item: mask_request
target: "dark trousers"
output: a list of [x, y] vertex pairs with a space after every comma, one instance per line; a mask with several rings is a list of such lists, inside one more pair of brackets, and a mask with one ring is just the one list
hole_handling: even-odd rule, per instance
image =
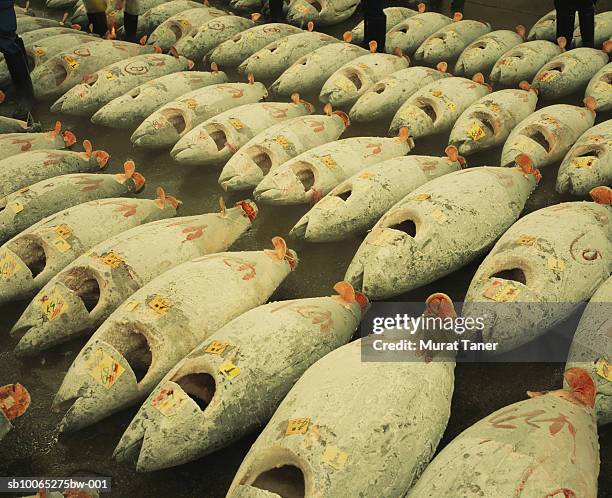
[[384, 52], [386, 39], [386, 16], [383, 10], [386, 2], [381, 0], [362, 0], [362, 11], [364, 19], [364, 46], [367, 48], [372, 40], [377, 42], [377, 52]]
[[[427, 11], [440, 12], [442, 8], [442, 0], [429, 0], [425, 2]], [[450, 5], [450, 9], [453, 13], [458, 11], [463, 12], [466, 0], [452, 0]]]
[[16, 17], [12, 0], [8, 2], [4, 0], [0, 0], [0, 53], [12, 55], [19, 53], [21, 50], [16, 33], [17, 27]]
[[283, 9], [283, 0], [270, 0], [269, 2], [270, 16], [272, 20], [277, 22], [282, 21], [284, 16]]
[[561, 37], [565, 37], [567, 41], [567, 49], [571, 47], [573, 36], [576, 12], [578, 13], [583, 46], [594, 48], [594, 2], [591, 0], [555, 0], [555, 6], [557, 14], [557, 38]]

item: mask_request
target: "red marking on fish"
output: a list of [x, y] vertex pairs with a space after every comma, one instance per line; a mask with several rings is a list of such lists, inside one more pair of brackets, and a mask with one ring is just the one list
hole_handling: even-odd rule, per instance
[[244, 96], [244, 91], [238, 88], [235, 88], [231, 86], [227, 85], [221, 85], [217, 88], [225, 90], [230, 94], [232, 98], [236, 99], [241, 98]]
[[568, 488], [559, 488], [559, 489], [552, 491], [546, 495], [545, 496], [544, 498], [552, 498], [560, 494], [562, 494], [564, 498], [577, 498], [577, 497], [576, 493], [572, 490]]
[[115, 210], [115, 212], [123, 212], [123, 216], [127, 218], [132, 216], [136, 214], [138, 205], [124, 201], [111, 200], [101, 203], [101, 205], [114, 205], [119, 206]]
[[84, 185], [80, 190], [84, 192], [98, 190], [102, 184], [104, 180], [103, 178], [92, 178], [91, 176], [83, 175], [76, 176], [79, 180], [74, 183], [77, 185]]
[[290, 301], [285, 303], [281, 303], [272, 310], [271, 313], [275, 313], [284, 309], [288, 309], [299, 314], [301, 316], [307, 319], [311, 319], [313, 325], [320, 325], [321, 332], [328, 332], [333, 325], [332, 312], [321, 309], [319, 306], [313, 305], [301, 305], [294, 302]]
[[183, 230], [183, 233], [187, 234], [185, 240], [183, 240], [183, 243], [197, 239], [202, 237], [204, 229], [209, 225], [203, 225], [188, 227]]
[[10, 143], [16, 145], [21, 144], [21, 151], [26, 152], [24, 151], [28, 151], [32, 148], [32, 144], [31, 141], [22, 139], [13, 139]]
[[371, 150], [372, 152], [369, 154], [365, 154], [364, 157], [371, 157], [378, 154], [382, 152], [382, 148], [380, 144], [373, 143], [366, 145], [366, 148]]
[[126, 47], [125, 47], [121, 44], [117, 42], [113, 42], [112, 45], [115, 49], [123, 51], [128, 51]]
[[224, 258], [223, 261], [225, 265], [229, 267], [234, 269], [239, 272], [246, 272], [242, 277], [243, 280], [249, 280], [253, 279], [256, 275], [256, 271], [255, 264], [238, 258]]
[[278, 119], [279, 118], [286, 118], [288, 113], [288, 109], [282, 108], [277, 105], [269, 104], [262, 104], [262, 108], [266, 109], [270, 114], [273, 117]]
[[312, 128], [315, 133], [319, 133], [325, 130], [325, 123], [322, 121], [317, 119], [311, 118], [309, 118], [304, 120], [304, 121], [308, 126]]

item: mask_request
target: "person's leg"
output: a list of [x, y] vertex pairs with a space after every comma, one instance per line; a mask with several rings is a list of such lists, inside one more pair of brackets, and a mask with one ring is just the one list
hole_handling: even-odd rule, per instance
[[138, 24], [138, 10], [137, 1], [133, 0], [126, 0], [124, 4], [124, 18], [123, 22], [125, 38], [126, 41], [136, 41]]
[[13, 116], [22, 119], [27, 119], [31, 109], [33, 98], [33, 89], [26, 57], [25, 50], [22, 50], [23, 42], [16, 34], [16, 18], [12, 2], [0, 2], [0, 50], [4, 55], [5, 61], [12, 80], [15, 92], [17, 107]]
[[575, 21], [576, 11], [574, 0], [555, 0], [555, 4], [557, 21], [557, 38], [562, 37], [566, 38], [567, 42], [567, 49], [569, 49], [572, 41]]
[[86, 9], [89, 22], [93, 33], [98, 35], [104, 37], [109, 30], [107, 23], [106, 11], [107, 3], [103, 0], [84, 0], [84, 4]]
[[386, 16], [383, 9], [383, 2], [380, 0], [363, 0], [362, 4], [362, 8], [364, 20], [364, 46], [368, 49], [370, 41], [375, 41], [377, 44], [377, 52], [384, 52], [386, 39]]
[[465, 0], [452, 0], [451, 5], [451, 11], [452, 13], [459, 12], [463, 13], [464, 11], [465, 4]]
[[270, 14], [271, 19], [276, 22], [282, 22], [284, 17], [283, 8], [283, 0], [269, 0], [269, 4]]
[[578, 9], [581, 36], [582, 40], [582, 46], [586, 47], [595, 48], [595, 29], [594, 22], [595, 12], [594, 5], [590, 0], [588, 0], [581, 3]]
[[441, 12], [442, 4], [442, 0], [426, 0], [422, 3], [425, 3], [426, 7], [426, 11], [433, 12]]

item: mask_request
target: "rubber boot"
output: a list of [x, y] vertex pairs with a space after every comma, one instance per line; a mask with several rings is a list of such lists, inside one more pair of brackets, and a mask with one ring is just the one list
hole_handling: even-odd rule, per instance
[[269, 5], [271, 21], [274, 22], [279, 22], [283, 21], [284, 16], [283, 9], [283, 0], [270, 0]]
[[105, 12], [99, 12], [97, 13], [89, 13], [87, 14], [90, 26], [92, 26], [93, 32], [101, 37], [104, 37], [108, 31], [107, 17]]
[[136, 42], [137, 40], [138, 15], [131, 14], [124, 11], [124, 21], [123, 21], [125, 41]]
[[386, 34], [386, 16], [383, 12], [383, 15], [369, 16], [364, 19], [364, 40], [363, 44], [364, 48], [369, 48], [369, 44], [372, 40], [377, 42], [377, 52], [382, 53], [385, 51]]
[[11, 54], [5, 54], [5, 59], [15, 90], [16, 100], [16, 108], [12, 117], [26, 121], [29, 119], [34, 98], [34, 92], [27, 62], [23, 52], [19, 51]]

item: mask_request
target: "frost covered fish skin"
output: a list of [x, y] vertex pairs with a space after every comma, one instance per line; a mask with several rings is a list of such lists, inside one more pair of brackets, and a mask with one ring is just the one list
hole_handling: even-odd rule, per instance
[[292, 103], [269, 102], [248, 104], [231, 109], [205, 121], [194, 128], [180, 139], [171, 151], [171, 155], [177, 162], [185, 164], [207, 165], [216, 164], [229, 160], [231, 156], [258, 134], [270, 127], [295, 117], [311, 114], [314, 109], [310, 104], [299, 99], [296, 95]]
[[263, 100], [267, 95], [266, 87], [261, 83], [231, 83], [215, 84], [189, 92], [163, 106], [146, 118], [131, 136], [131, 141], [136, 147], [153, 148], [171, 147], [197, 126], [209, 119], [231, 109]]
[[29, 123], [25, 121], [13, 118], [2, 116], [0, 116], [0, 134], [17, 133], [27, 133], [36, 132], [40, 130], [40, 125], [36, 123]]
[[465, 48], [459, 57], [455, 65], [455, 74], [458, 76], [464, 76], [471, 77], [475, 74], [480, 72], [484, 74], [488, 74], [494, 65], [507, 51], [516, 46], [524, 42], [525, 30], [524, 26], [517, 26], [516, 31], [504, 30], [499, 30], [488, 33], [480, 37]]
[[[0, 135], [0, 149], [2, 152], [2, 161], [20, 154], [26, 152], [48, 149], [58, 150], [67, 148], [73, 145], [77, 141], [75, 136], [70, 130], [61, 131], [61, 122], [57, 121], [53, 130], [46, 132], [24, 133], [9, 133]], [[5, 181], [11, 179], [2, 179]]]
[[467, 155], [501, 146], [518, 124], [527, 118], [535, 111], [538, 99], [536, 91], [530, 88], [528, 84], [524, 84], [522, 88], [516, 90], [510, 89], [497, 91], [483, 97], [466, 109], [454, 124], [449, 137], [449, 144], [457, 147], [461, 155]]
[[597, 391], [595, 401], [595, 409], [599, 426], [605, 425], [612, 422], [612, 392], [608, 369], [607, 375], [605, 369], [610, 368], [609, 363], [612, 352], [611, 340], [607, 332], [610, 328], [610, 303], [612, 303], [612, 276], [601, 285], [591, 298], [582, 316], [571, 345], [565, 369], [581, 368], [588, 372], [596, 385]]
[[538, 72], [542, 66], [563, 52], [558, 45], [549, 41], [541, 40], [536, 40], [522, 43], [504, 53], [494, 65], [491, 71], [490, 78], [492, 83], [511, 87], [516, 86], [523, 81], [531, 81]]
[[146, 54], [132, 57], [107, 66], [87, 77], [84, 83], [75, 86], [69, 90], [52, 105], [51, 111], [72, 115], [90, 117], [103, 106], [135, 87], [147, 81], [169, 74], [193, 68], [193, 62], [181, 56], [177, 57], [161, 54]]
[[419, 6], [419, 14], [404, 20], [394, 26], [387, 34], [385, 47], [385, 51], [389, 53], [393, 53], [398, 49], [407, 54], [413, 54], [425, 40], [439, 29], [452, 23], [452, 19], [444, 15], [434, 12], [424, 12], [423, 8]]
[[414, 142], [406, 129], [402, 129], [399, 136], [395, 138], [363, 137], [348, 138], [320, 146], [303, 153], [281, 165], [271, 172], [259, 183], [254, 192], [255, 199], [265, 204], [280, 205], [304, 204], [311, 201], [316, 202], [340, 183], [359, 171], [388, 159], [406, 155], [414, 146]]
[[[277, 236], [274, 240], [275, 250], [216, 253], [192, 260], [174, 268], [151, 281], [131, 296], [128, 302], [114, 312], [94, 334], [75, 359], [55, 397], [53, 405], [57, 409], [68, 408], [59, 426], [62, 432], [71, 432], [93, 424], [124, 408], [137, 403], [148, 395], [170, 370], [175, 365], [197, 345], [216, 332], [231, 320], [251, 309], [264, 304], [297, 264], [297, 255], [287, 248], [283, 240]], [[114, 364], [117, 375], [112, 378], [102, 374], [103, 366], [109, 363]], [[147, 358], [147, 350], [152, 355]], [[132, 309], [134, 303], [140, 304]]]
[[119, 197], [138, 192], [144, 187], [144, 177], [135, 171], [135, 165], [131, 162], [125, 162], [124, 173], [116, 174], [75, 173], [57, 176], [40, 181], [0, 198], [0, 204], [3, 208], [0, 212], [0, 243], [3, 243], [23, 230], [43, 219], [57, 212], [82, 203], [104, 198]]
[[593, 76], [587, 87], [585, 94], [586, 97], [593, 97], [596, 102], [595, 110], [598, 112], [612, 110], [612, 63], [609, 63]]
[[324, 84], [319, 95], [319, 100], [324, 103], [329, 103], [336, 107], [348, 107], [354, 104], [357, 100], [361, 96], [377, 82], [395, 72], [408, 67], [410, 63], [405, 57], [383, 53], [376, 53], [376, 42], [370, 42], [370, 48], [373, 53], [361, 56], [347, 63], [334, 72]]
[[428, 84], [451, 75], [446, 72], [446, 64], [440, 64], [437, 70], [425, 67], [410, 67], [395, 72], [380, 80], [369, 88], [355, 103], [349, 113], [351, 120], [358, 122], [368, 122], [393, 116], [409, 97]]
[[243, 61], [238, 67], [238, 72], [245, 74], [253, 74], [257, 80], [273, 80], [277, 78], [300, 58], [327, 44], [336, 43], [338, 40], [332, 36], [317, 32], [309, 31], [303, 31], [303, 32], [295, 34], [273, 41]]
[[[138, 451], [137, 471], [150, 471], [177, 465], [196, 459], [225, 446], [256, 429], [271, 417], [283, 398], [307, 368], [328, 353], [348, 342], [359, 325], [362, 314], [367, 307], [367, 297], [357, 295], [348, 284], [340, 282], [334, 287], [341, 295], [275, 302], [252, 309], [227, 324], [199, 345], [172, 369], [149, 396], [124, 434], [115, 451], [115, 458], [123, 461]], [[215, 387], [205, 392], [192, 389], [203, 376], [211, 379]], [[230, 379], [222, 371], [227, 362], [233, 363], [237, 374]]]
[[307, 212], [291, 230], [290, 236], [312, 242], [326, 242], [342, 240], [365, 233], [376, 224], [382, 215], [412, 191], [435, 178], [461, 169], [464, 162], [455, 148], [449, 147], [447, 151], [448, 157], [440, 157], [409, 155], [387, 160], [367, 168], [355, 174], [334, 188]]
[[113, 63], [135, 56], [154, 52], [154, 48], [150, 46], [142, 46], [134, 43], [112, 40], [103, 40], [97, 43], [88, 43], [58, 54], [35, 68], [31, 74], [35, 94], [38, 99], [57, 98], [81, 82], [86, 75], [91, 74]]
[[5, 196], [35, 183], [65, 174], [95, 172], [105, 167], [110, 157], [107, 152], [99, 150], [93, 151], [90, 142], [86, 140], [83, 144], [85, 151], [81, 152], [58, 150], [35, 150], [18, 154], [9, 158], [0, 161], [0, 173], [2, 177], [0, 184], [0, 196]]
[[533, 212], [519, 220], [503, 234], [476, 272], [466, 295], [463, 316], [484, 316], [484, 328], [477, 333], [484, 341], [497, 343], [496, 353], [507, 352], [528, 343], [569, 318], [612, 273], [612, 227], [610, 223], [612, 192], [609, 187], [600, 187], [609, 197], [595, 202], [570, 202], [547, 207]]
[[[413, 16], [418, 14], [419, 11], [404, 7], [388, 7], [383, 10], [386, 17], [386, 31], [387, 33], [399, 23], [408, 19]], [[364, 22], [362, 21], [351, 30], [352, 38], [352, 42], [358, 45], [362, 44], [364, 40]]]
[[196, 31], [200, 27], [206, 23], [216, 18], [225, 16], [229, 13], [218, 9], [200, 6], [200, 7], [190, 9], [182, 11], [172, 16], [160, 24], [151, 34], [147, 39], [146, 43], [150, 45], [157, 45], [164, 51], [168, 50], [177, 43], [184, 37]]
[[148, 117], [164, 105], [188, 93], [208, 86], [227, 82], [227, 75], [222, 72], [183, 71], [162, 76], [146, 82], [130, 90], [123, 95], [112, 100], [100, 108], [91, 118], [92, 123], [116, 128], [129, 129], [135, 129]]
[[612, 120], [608, 120], [587, 130], [575, 143], [564, 158], [558, 172], [556, 187], [558, 193], [570, 193], [576, 195], [587, 195], [591, 189], [603, 185], [612, 185]]
[[337, 140], [350, 124], [348, 117], [343, 112], [333, 112], [329, 109], [329, 115], [316, 115], [297, 117], [271, 127], [255, 136], [227, 161], [220, 175], [219, 183], [225, 190], [232, 191], [248, 189], [256, 187], [268, 172], [272, 171], [289, 160], [302, 153], [324, 144]]
[[[612, 51], [612, 41], [604, 43], [604, 51], [588, 48], [578, 48], [562, 53], [543, 66], [534, 77], [532, 85], [537, 88], [542, 99], [547, 100], [562, 98], [586, 88], [592, 77], [608, 63], [608, 53]], [[564, 48], [564, 43], [560, 41], [560, 46]]]
[[460, 56], [466, 46], [478, 38], [491, 31], [491, 27], [488, 23], [472, 20], [463, 20], [462, 14], [456, 13], [452, 24], [444, 26], [429, 36], [419, 47], [414, 54], [415, 60], [429, 64], [436, 64], [443, 61], [455, 59]]
[[[597, 479], [599, 472], [599, 447], [593, 407], [594, 395], [593, 382], [584, 370], [574, 369], [564, 373], [570, 389], [544, 393], [526, 392], [531, 398], [502, 408], [481, 420], [464, 431], [446, 446], [427, 467], [420, 478], [407, 494], [406, 498], [440, 498], [454, 496], [473, 496], [480, 492], [482, 496], [510, 497], [518, 493], [530, 497], [561, 494], [592, 498], [597, 497]], [[491, 470], [498, 462], [505, 462], [502, 469]], [[479, 489], [476, 494], [471, 489]]]
[[390, 133], [394, 134], [402, 127], [407, 127], [414, 138], [426, 136], [449, 131], [458, 118], [470, 105], [491, 92], [491, 88], [485, 84], [482, 74], [476, 74], [472, 80], [459, 77], [442, 78], [427, 85], [415, 93], [399, 108], [390, 125]]
[[367, 54], [367, 50], [350, 43], [333, 43], [325, 45], [300, 58], [296, 62], [280, 75], [276, 81], [269, 87], [269, 91], [273, 94], [281, 96], [288, 96], [296, 92], [303, 94], [319, 93], [325, 83], [332, 74], [342, 66], [359, 57]]
[[595, 119], [594, 104], [593, 100], [585, 99], [585, 107], [580, 107], [564, 104], [559, 104], [545, 107], [532, 114], [518, 124], [511, 132], [503, 147], [500, 164], [504, 166], [513, 165], [516, 157], [524, 153], [529, 157], [537, 168], [545, 167], [561, 160], [580, 136], [593, 126]]
[[[521, 166], [513, 168], [485, 167], [472, 168], [448, 174], [430, 181], [412, 192], [389, 210], [374, 227], [359, 248], [346, 273], [345, 280], [374, 299], [383, 299], [399, 295], [432, 282], [464, 266], [486, 251], [519, 217], [527, 200], [537, 184], [539, 173], [528, 167]], [[497, 199], [493, 205], [488, 199]]]
[[[556, 16], [556, 10], [552, 10], [540, 18], [529, 31], [527, 38], [530, 41], [539, 40], [543, 40], [552, 42], [556, 42], [557, 35]], [[579, 26], [579, 20], [577, 15], [574, 23], [576, 28]]]
[[[228, 498], [251, 496], [279, 497], [288, 495], [286, 489], [295, 490], [294, 481], [277, 477], [276, 469], [291, 470], [305, 483], [300, 490], [305, 498], [352, 496], [368, 496], [401, 497], [418, 477], [426, 463], [431, 459], [444, 432], [449, 418], [454, 379], [454, 361], [427, 361], [418, 357], [392, 364], [362, 361], [362, 351], [370, 337], [347, 344], [328, 354], [308, 369], [289, 392], [243, 461], [230, 487]], [[437, 299], [450, 303], [450, 316], [455, 316], [448, 296], [438, 294], [428, 298], [428, 305]], [[431, 316], [446, 317], [445, 310], [427, 313]], [[369, 405], [368, 414], [363, 413], [364, 403]]]
[[227, 67], [236, 67], [251, 56], [269, 44], [275, 41], [297, 33], [303, 33], [303, 30], [294, 26], [282, 23], [271, 23], [253, 27], [236, 35], [218, 46], [207, 56], [207, 60], [212, 63], [213, 62], [223, 69]]
[[200, 26], [195, 30], [184, 36], [177, 42], [173, 46], [176, 53], [195, 61], [199, 61], [207, 54], [217, 46], [234, 36], [254, 26], [253, 21], [238, 16], [230, 15], [217, 17], [207, 22]]
[[[595, 15], [594, 22], [595, 20], [595, 30], [594, 47], [601, 47], [608, 39], [612, 38], [612, 11], [608, 10]], [[573, 35], [573, 46], [578, 47], [582, 46], [582, 38], [579, 25], [578, 23]]]
[[340, 23], [351, 17], [355, 12], [359, 6], [360, 1], [352, 0], [318, 0], [316, 6], [307, 0], [291, 0], [285, 15], [288, 22], [301, 27], [305, 26], [309, 22], [313, 22], [318, 26], [328, 26]]
[[[29, 297], [35, 294], [54, 276], [72, 261], [95, 245], [112, 236], [141, 224], [175, 215], [178, 203], [172, 198], [161, 197], [155, 200], [126, 198], [103, 199], [77, 205], [61, 211], [42, 220], [7, 242], [0, 249], [0, 259], [4, 262], [0, 276], [0, 304]], [[54, 312], [50, 305], [49, 314]]]
[[[83, 334], [93, 332], [126, 300], [135, 292], [153, 279], [183, 263], [208, 254], [227, 251], [234, 242], [249, 229], [257, 213], [257, 207], [250, 201], [241, 201], [234, 208], [224, 209], [219, 213], [208, 213], [151, 222], [123, 232], [100, 243], [70, 264], [50, 281], [33, 299], [11, 331], [19, 340], [15, 351], [21, 355], [34, 354]], [[50, 296], [58, 296], [63, 304], [60, 311], [48, 317], [39, 304]], [[153, 249], [145, 252], [144, 247]]]
[[139, 16], [137, 30], [137, 34], [147, 36], [151, 34], [164, 22], [173, 16], [181, 12], [196, 8], [205, 8], [206, 6], [202, 3], [189, 0], [173, 0], [166, 1], [147, 10]]

